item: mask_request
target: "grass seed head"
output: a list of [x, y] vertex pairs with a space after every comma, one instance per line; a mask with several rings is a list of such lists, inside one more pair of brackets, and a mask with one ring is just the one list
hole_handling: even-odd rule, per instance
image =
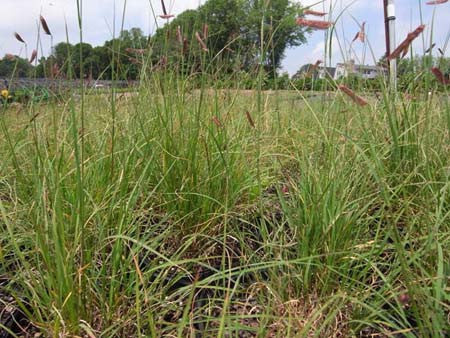
[[213, 123], [219, 128], [223, 128], [223, 124], [221, 122], [218, 118], [219, 117], [213, 116], [212, 119]]
[[15, 31], [14, 36], [19, 42], [26, 44], [25, 40], [16, 32]]
[[37, 50], [34, 49], [32, 52], [29, 62], [31, 64], [36, 60], [37, 56]]
[[365, 29], [365, 22], [363, 22], [361, 26], [360, 31], [357, 33], [352, 41], [353, 42], [357, 40], [358, 38], [363, 44], [365, 41], [365, 36], [366, 38]]
[[447, 0], [435, 0], [433, 1], [429, 1], [425, 3], [428, 5], [436, 5], [443, 4], [449, 1]]
[[302, 18], [297, 18], [296, 23], [300, 26], [307, 27], [320, 30], [325, 30], [329, 28], [333, 25], [333, 23], [328, 21], [309, 20]]
[[432, 43], [432, 44], [424, 53], [426, 54], [430, 52], [431, 50], [432, 52], [432, 50], [436, 45], [436, 43]]
[[139, 49], [131, 48], [127, 48], [124, 50], [128, 53], [132, 54], [141, 55], [145, 54], [145, 49]]
[[368, 104], [368, 102], [363, 98], [354, 93], [353, 91], [344, 85], [339, 85], [338, 88], [352, 99], [354, 102], [360, 106], [364, 106]]
[[208, 49], [205, 43], [198, 32], [197, 33], [196, 31], [195, 36], [203, 51], [208, 52]]
[[207, 40], [208, 38], [208, 34], [209, 28], [208, 24], [205, 23], [203, 26], [203, 30], [202, 35], [203, 35], [203, 39]]
[[[409, 33], [404, 41], [387, 57], [388, 60], [392, 60], [398, 58], [401, 54], [406, 55], [408, 49], [412, 42], [424, 31], [425, 27], [425, 25], [419, 25], [414, 31]], [[405, 52], [406, 49], [406, 54]]]
[[45, 19], [42, 15], [40, 15], [40, 19], [41, 25], [44, 31], [47, 35], [52, 35], [48, 25]]
[[434, 75], [441, 84], [446, 85], [450, 84], [450, 80], [447, 78], [445, 76], [442, 71], [438, 68], [437, 67], [433, 67], [431, 70]]
[[303, 14], [306, 15], [310, 15], [322, 17], [326, 15], [327, 13], [316, 11], [307, 9], [303, 11]]

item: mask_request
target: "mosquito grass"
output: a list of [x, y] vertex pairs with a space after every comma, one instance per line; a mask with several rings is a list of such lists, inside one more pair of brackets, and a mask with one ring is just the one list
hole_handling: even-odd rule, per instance
[[[173, 64], [144, 73], [136, 93], [91, 93], [83, 88], [81, 98], [73, 96], [62, 102], [39, 103], [25, 108], [40, 113], [30, 122], [30, 115], [7, 109], [2, 110], [0, 141], [0, 234], [0, 294], [12, 295], [9, 305], [20, 310], [33, 324], [27, 328], [47, 335], [136, 336], [212, 336], [239, 335], [242, 331], [261, 336], [353, 336], [377, 334], [433, 337], [446, 334], [448, 327], [448, 266], [450, 230], [449, 114], [448, 101], [438, 95], [410, 100], [394, 99], [387, 88], [379, 100], [364, 92], [368, 105], [358, 106], [336, 91], [317, 99], [305, 99], [305, 93], [294, 91], [263, 92], [263, 67], [255, 69], [255, 91], [241, 91], [242, 83], [233, 79], [214, 87], [215, 68], [203, 56], [200, 71], [185, 78]], [[261, 29], [261, 66], [272, 38]], [[151, 63], [143, 56], [143, 65]]]

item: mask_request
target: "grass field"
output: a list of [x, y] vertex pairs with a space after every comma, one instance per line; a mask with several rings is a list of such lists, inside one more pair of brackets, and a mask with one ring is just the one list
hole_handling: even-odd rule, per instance
[[40, 332], [47, 336], [129, 337], [133, 336], [324, 337], [378, 336], [437, 337], [448, 335], [449, 316], [450, 156], [450, 108], [446, 96], [418, 94], [412, 99], [386, 94], [370, 98], [367, 107], [358, 107], [337, 91], [309, 98], [307, 93], [200, 89], [190, 90], [187, 82], [157, 74], [150, 80], [141, 83], [138, 94], [88, 95], [58, 102], [9, 108], [1, 110], [0, 157], [0, 305], [3, 330], [20, 336], [21, 328], [30, 334]]
[[[371, 82], [372, 90], [352, 87], [363, 99], [354, 101], [341, 85], [345, 80], [324, 79], [318, 87], [329, 91], [301, 91], [287, 78], [289, 90], [262, 90], [276, 84], [276, 70], [263, 69], [276, 32], [285, 22], [265, 33], [265, 5], [261, 7], [260, 50], [252, 56], [245, 71], [238, 67], [241, 50], [224, 47], [218, 55], [208, 55], [208, 25], [202, 23], [204, 42], [198, 32], [189, 39], [163, 33], [162, 55], [152, 55], [154, 46], [144, 46], [132, 60], [141, 67], [139, 84], [132, 90], [107, 88], [95, 89], [81, 86], [61, 95], [47, 97], [45, 102], [7, 103], [10, 92], [5, 92], [0, 110], [0, 337], [450, 337], [450, 103], [445, 75], [436, 67], [431, 73], [432, 52], [399, 80], [406, 92], [395, 91], [383, 76]], [[121, 40], [114, 40], [107, 49], [112, 61], [107, 67], [113, 81], [128, 77], [120, 60], [130, 60], [121, 50]], [[52, 59], [46, 59], [54, 77], [67, 68], [67, 78], [86, 77], [82, 46], [78, 55], [70, 55], [56, 74]], [[334, 22], [321, 22], [328, 30], [325, 59], [331, 61], [333, 30], [342, 13], [334, 17]], [[77, 0], [79, 38], [83, 41], [83, 0]], [[419, 33], [408, 36], [400, 53], [405, 53]], [[42, 35], [52, 35], [44, 18], [40, 17]], [[69, 66], [78, 57], [79, 75]], [[123, 1], [122, 26], [123, 31], [127, 1]], [[366, 43], [363, 27], [357, 42]], [[164, 6], [161, 18], [171, 17]]]

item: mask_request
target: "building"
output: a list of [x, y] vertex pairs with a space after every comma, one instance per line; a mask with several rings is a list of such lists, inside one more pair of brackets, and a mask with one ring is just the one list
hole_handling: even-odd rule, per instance
[[327, 67], [321, 66], [315, 67], [311, 64], [304, 65], [300, 69], [294, 76], [294, 78], [299, 78], [307, 76], [311, 76], [314, 78], [321, 78], [319, 79], [330, 78], [336, 80], [347, 77], [350, 75], [355, 75], [359, 76], [364, 79], [373, 79], [381, 75], [383, 76], [387, 74], [386, 69], [380, 66], [370, 65], [356, 65], [354, 61], [352, 60], [346, 63], [337, 63], [336, 67]]

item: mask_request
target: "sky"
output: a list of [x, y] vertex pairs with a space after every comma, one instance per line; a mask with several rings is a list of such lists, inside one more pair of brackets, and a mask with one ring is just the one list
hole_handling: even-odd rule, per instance
[[[324, 19], [334, 22], [336, 30], [332, 40], [331, 54], [324, 58], [325, 37], [324, 32], [318, 31], [308, 34], [306, 44], [287, 50], [282, 69], [292, 75], [304, 64], [322, 60], [331, 65], [351, 59], [360, 64], [374, 64], [385, 52], [384, 22], [383, 13], [383, 0], [298, 0], [304, 7], [312, 5], [311, 9], [330, 13]], [[25, 56], [25, 48], [13, 36], [14, 32], [18, 32], [28, 44], [28, 55], [37, 45], [38, 20], [40, 13], [45, 17], [54, 37], [54, 42], [66, 41], [66, 24], [70, 43], [77, 43], [80, 39], [77, 15], [77, 0], [0, 0], [0, 57], [7, 53]], [[152, 34], [158, 25], [163, 25], [161, 18], [155, 22], [154, 14], [158, 15], [162, 13], [160, 0], [82, 0], [83, 40], [93, 45], [99, 45], [117, 35], [121, 27], [124, 4], [126, 3], [124, 22], [124, 28], [140, 27], [146, 34]], [[426, 29], [413, 45], [414, 51], [420, 54], [430, 46], [430, 35], [436, 44], [435, 55], [438, 47], [445, 51], [445, 56], [450, 56], [450, 47], [444, 50], [449, 34], [450, 2], [435, 7], [424, 4], [429, 0], [396, 0], [396, 36], [397, 42], [403, 41], [409, 31], [413, 30], [422, 22], [426, 25]], [[176, 15], [187, 9], [194, 9], [206, 0], [166, 0], [166, 6], [171, 13]], [[355, 42], [350, 49], [350, 43], [362, 22], [366, 22], [367, 43]], [[51, 44], [47, 36], [43, 36], [39, 53], [49, 54]]]

